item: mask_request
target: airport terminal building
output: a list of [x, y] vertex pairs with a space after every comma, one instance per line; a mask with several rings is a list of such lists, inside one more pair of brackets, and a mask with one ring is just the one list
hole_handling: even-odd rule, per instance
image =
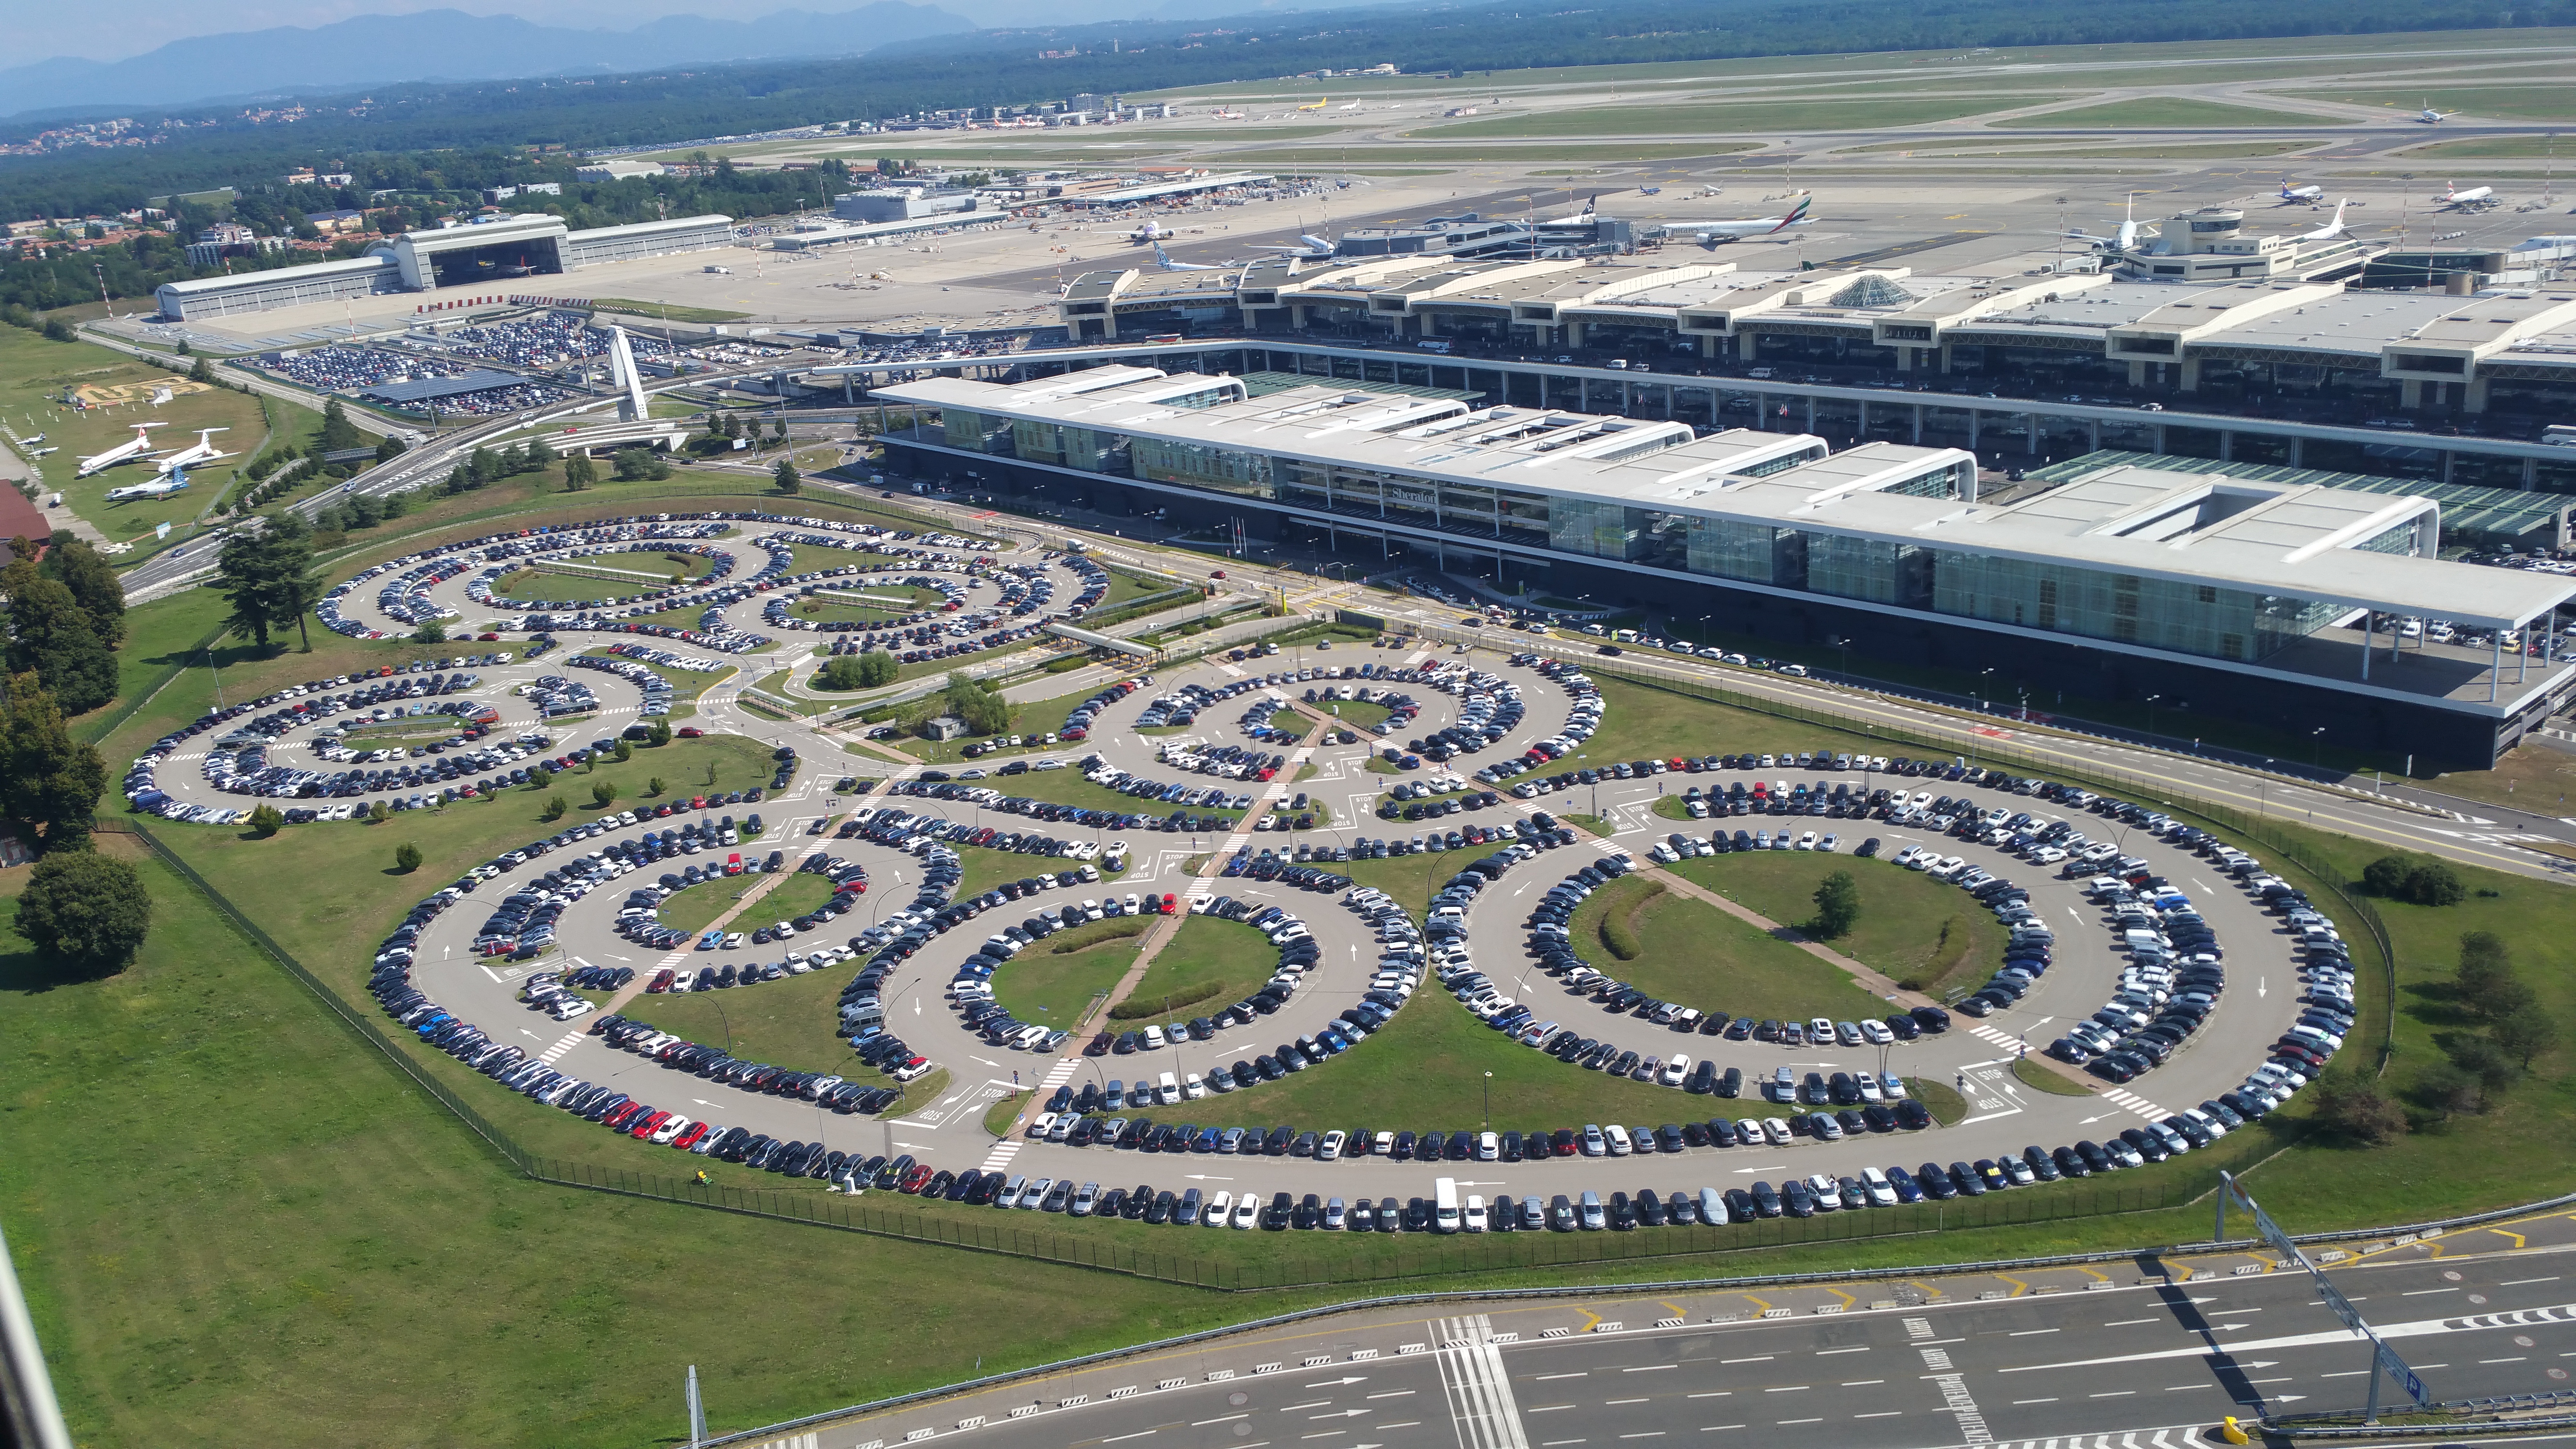
[[[1369, 572], [1412, 564], [1488, 578], [1501, 588], [1709, 622], [1709, 627], [1991, 673], [1998, 697], [2045, 711], [2060, 688], [2102, 698], [2142, 697], [2347, 743], [2480, 767], [2565, 702], [2576, 668], [2503, 652], [2525, 630], [2548, 630], [2576, 580], [2439, 561], [2441, 504], [2428, 497], [2137, 466], [2112, 466], [1996, 504], [1980, 500], [1975, 456], [1959, 449], [1871, 441], [1835, 454], [1814, 435], [1734, 429], [1703, 435], [1685, 422], [1511, 406], [1337, 384], [1236, 378], [1108, 365], [1016, 385], [940, 377], [877, 389], [876, 398], [914, 407], [919, 425], [885, 437], [895, 467], [963, 489], [1220, 528], [1321, 550]], [[2429, 644], [2380, 623], [2438, 617], [2495, 634], [2485, 650]]]
[[196, 321], [318, 301], [440, 289], [536, 275], [558, 275], [608, 263], [732, 246], [732, 219], [715, 214], [573, 232], [558, 216], [524, 213], [479, 224], [411, 232], [375, 244], [361, 257], [240, 275], [165, 283], [155, 292], [161, 317], [176, 321]]

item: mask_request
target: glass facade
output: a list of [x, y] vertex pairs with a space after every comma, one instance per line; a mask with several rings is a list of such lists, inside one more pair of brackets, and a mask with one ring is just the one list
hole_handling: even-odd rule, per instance
[[2322, 627], [2342, 609], [2328, 602], [1963, 551], [1933, 550], [1932, 608], [1937, 612], [2208, 657], [2254, 662]]
[[1152, 481], [1180, 484], [1243, 496], [1274, 498], [1272, 459], [1267, 455], [1205, 444], [1138, 437], [1133, 440], [1130, 452], [1135, 477]]
[[1645, 534], [1640, 510], [1632, 510], [1620, 504], [1556, 498], [1549, 500], [1549, 545], [1558, 551], [1612, 559], [1630, 559]]
[[1811, 533], [1806, 536], [1807, 588], [1814, 592], [1887, 604], [1919, 607], [1929, 602], [1927, 551], [1915, 545], [1826, 533]]

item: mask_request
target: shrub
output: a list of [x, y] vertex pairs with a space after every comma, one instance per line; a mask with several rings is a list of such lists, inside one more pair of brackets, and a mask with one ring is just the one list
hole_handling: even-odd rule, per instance
[[611, 780], [595, 780], [591, 788], [590, 794], [596, 806], [604, 808], [614, 802], [619, 793], [617, 785]]
[[285, 823], [283, 815], [273, 806], [262, 804], [254, 809], [249, 818], [249, 824], [254, 834], [261, 838], [268, 838], [279, 832]]
[[648, 797], [657, 797], [663, 794], [667, 788], [667, 781], [662, 777], [654, 776], [647, 779], [644, 788], [644, 794]]
[[560, 818], [569, 810], [568, 800], [561, 796], [549, 797], [541, 813], [541, 820], [552, 821]]
[[402, 872], [407, 874], [417, 870], [425, 858], [419, 846], [409, 841], [395, 847], [394, 858], [396, 867]]
[[1616, 958], [1624, 961], [1636, 959], [1644, 949], [1635, 927], [1635, 920], [1650, 902], [1663, 893], [1664, 888], [1660, 882], [1648, 881], [1646, 890], [1624, 907], [1614, 906], [1602, 914], [1597, 933], [1604, 946]]
[[2434, 907], [2456, 905], [2467, 897], [2467, 890], [2450, 864], [2436, 859], [2389, 855], [2373, 860], [2363, 869], [2362, 884], [2365, 892], [2385, 898]]
[[2318, 1083], [2311, 1093], [2318, 1125], [2362, 1146], [2382, 1146], [2394, 1141], [2409, 1129], [2405, 1111], [2374, 1082], [2338, 1074]]
[[817, 683], [824, 688], [836, 690], [853, 690], [863, 687], [866, 668], [861, 656], [843, 654], [829, 659], [818, 676]]
[[387, 802], [381, 799], [374, 802], [368, 813], [370, 823], [381, 824], [388, 820], [391, 812]]

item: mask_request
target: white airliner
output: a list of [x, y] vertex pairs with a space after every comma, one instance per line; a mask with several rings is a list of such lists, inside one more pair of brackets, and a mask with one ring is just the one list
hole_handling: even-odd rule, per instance
[[2345, 234], [2345, 211], [2348, 201], [2339, 200], [2332, 218], [2323, 226], [2306, 233], [2295, 235], [2292, 240], [2302, 242], [2331, 240]]
[[2283, 203], [2314, 203], [2322, 200], [2322, 187], [2314, 183], [2293, 188], [2285, 177], [2278, 194]]
[[178, 471], [146, 483], [123, 486], [109, 490], [105, 496], [105, 501], [111, 503], [130, 500], [163, 497], [189, 487], [184, 471]]
[[2134, 218], [2134, 192], [2128, 198], [2123, 221], [2115, 233], [2107, 236], [2090, 233], [2080, 226], [2061, 234], [2066, 238], [2091, 244], [2097, 251], [2131, 251], [2142, 240], [2156, 238], [2161, 231], [2152, 224], [2141, 225]]
[[2428, 102], [2414, 119], [2423, 124], [2437, 124], [2444, 120], [2462, 113], [2457, 111], [2443, 112], [2434, 109]]
[[1326, 259], [1335, 255], [1334, 243], [1314, 234], [1299, 233], [1299, 246], [1271, 244], [1253, 245], [1250, 250], [1277, 253], [1301, 259], [1316, 260]]
[[1153, 250], [1160, 270], [1175, 272], [1208, 271], [1220, 271], [1225, 269], [1221, 264], [1195, 264], [1180, 262], [1170, 258], [1159, 243], [1154, 243]]
[[2443, 205], [2444, 209], [2465, 210], [2482, 209], [2496, 205], [2500, 199], [2495, 196], [2493, 188], [2484, 186], [2461, 190], [2446, 181], [2445, 195], [2431, 199]]
[[1812, 196], [1803, 193], [1795, 206], [1782, 216], [1700, 222], [1666, 222], [1667, 231], [1692, 234], [1704, 245], [1713, 245], [1748, 237], [1767, 235], [1811, 224], [1808, 213], [1812, 204]]
[[1537, 219], [1530, 223], [1534, 226], [1555, 226], [1588, 225], [1596, 220], [1597, 195], [1589, 199], [1579, 211], [1558, 217]]
[[1141, 226], [1129, 234], [1128, 238], [1131, 244], [1146, 244], [1155, 242], [1174, 234], [1159, 226], [1157, 222], [1149, 219]]
[[149, 447], [148, 430], [168, 424], [148, 422], [131, 425], [137, 434], [133, 439], [99, 454], [82, 458], [75, 477], [86, 477], [118, 464], [150, 456], [153, 450]]
[[156, 468], [159, 473], [168, 475], [182, 469], [232, 456], [216, 447], [210, 442], [211, 434], [230, 429], [218, 427], [199, 430], [198, 442], [179, 452], [156, 461]]

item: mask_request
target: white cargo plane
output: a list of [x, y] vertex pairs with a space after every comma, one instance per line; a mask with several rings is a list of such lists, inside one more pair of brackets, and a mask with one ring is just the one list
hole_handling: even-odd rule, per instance
[[2322, 201], [2322, 187], [2314, 183], [2293, 188], [2286, 177], [2282, 181], [2279, 197], [2284, 204], [2315, 203]]
[[159, 473], [168, 475], [183, 469], [233, 456], [220, 450], [209, 441], [213, 433], [230, 430], [224, 427], [200, 429], [198, 442], [179, 452], [156, 461], [156, 468]]
[[112, 466], [150, 456], [153, 450], [149, 447], [148, 430], [167, 425], [157, 422], [131, 424], [136, 434], [133, 439], [99, 454], [81, 458], [75, 477], [86, 477]]
[[2496, 197], [2493, 188], [2483, 186], [2461, 190], [2446, 181], [2445, 195], [2431, 199], [2449, 210], [2480, 210], [2499, 204], [2500, 198]]
[[1742, 238], [1767, 235], [1812, 224], [1808, 215], [1813, 196], [1802, 193], [1796, 205], [1785, 214], [1773, 217], [1697, 222], [1665, 222], [1668, 231], [1693, 234], [1702, 245], [1712, 246]]

